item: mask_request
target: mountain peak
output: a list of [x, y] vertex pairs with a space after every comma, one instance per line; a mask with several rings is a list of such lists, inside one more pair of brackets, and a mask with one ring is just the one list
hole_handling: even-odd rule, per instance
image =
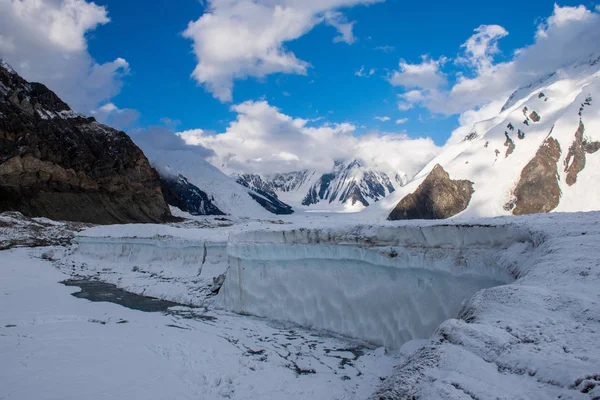
[[6, 60], [0, 58], [0, 68], [4, 69], [7, 72], [11, 74], [16, 74], [16, 72], [9, 63], [5, 61]]
[[18, 211], [28, 216], [41, 216], [53, 219], [100, 223], [159, 222], [171, 216], [169, 210], [163, 198], [157, 174], [141, 151], [126, 134], [96, 122], [93, 118], [86, 118], [76, 113], [52, 91], [40, 83], [28, 82], [16, 73], [6, 62], [2, 62], [0, 70], [0, 211]]

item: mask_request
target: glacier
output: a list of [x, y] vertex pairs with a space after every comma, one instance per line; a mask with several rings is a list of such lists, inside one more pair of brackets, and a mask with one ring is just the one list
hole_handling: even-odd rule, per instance
[[[137, 225], [94, 227], [77, 234], [76, 242], [58, 262], [60, 270], [70, 275], [93, 277], [136, 293], [203, 307], [216, 315], [245, 315], [248, 320], [309, 328], [315, 337], [346, 337], [371, 348], [381, 346], [386, 351], [370, 350], [394, 356], [396, 368], [375, 378], [387, 378], [370, 392], [373, 398], [390, 400], [412, 398], [463, 399], [466, 392], [479, 399], [545, 399], [550, 398], [589, 399], [600, 396], [598, 343], [600, 339], [598, 240], [600, 212], [509, 217], [372, 223], [358, 218], [290, 216], [277, 221], [234, 221], [232, 226], [196, 229], [183, 226]], [[226, 273], [225, 282], [216, 296], [210, 289], [214, 278]], [[246, 346], [260, 349], [264, 344], [249, 337]], [[276, 351], [285, 356], [294, 349]], [[317, 364], [298, 368], [317, 368]]]
[[229, 266], [225, 282], [216, 300], [216, 306], [239, 313], [292, 322], [313, 328], [326, 330], [389, 348], [400, 348], [406, 341], [429, 337], [444, 320], [457, 316], [464, 301], [480, 290], [514, 281], [515, 272], [531, 251], [533, 244], [527, 233], [513, 227], [466, 226], [422, 226], [380, 227], [358, 226], [345, 233], [334, 229], [299, 229], [282, 231], [264, 230], [231, 235], [227, 249]]

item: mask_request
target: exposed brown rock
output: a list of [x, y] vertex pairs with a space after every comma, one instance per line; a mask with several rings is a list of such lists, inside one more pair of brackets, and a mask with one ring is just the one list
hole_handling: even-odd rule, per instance
[[518, 215], [549, 212], [558, 206], [561, 192], [558, 183], [558, 162], [561, 152], [560, 145], [556, 139], [549, 137], [538, 150], [535, 156], [523, 169], [518, 183], [514, 193], [515, 198], [513, 214]]
[[585, 131], [584, 124], [580, 121], [577, 131], [575, 133], [575, 138], [569, 149], [567, 156], [564, 162], [564, 172], [566, 172], [566, 183], [570, 186], [576, 183], [578, 174], [585, 168], [586, 160], [585, 151], [583, 143], [583, 135]]
[[514, 142], [506, 132], [505, 131], [505, 135], [506, 139], [504, 145], [507, 149], [505, 154], [505, 158], [506, 158], [513, 153], [516, 147], [515, 143]]
[[536, 111], [532, 111], [534, 112], [530, 113], [529, 118], [530, 119], [535, 122], [539, 122], [541, 118], [537, 112]]
[[171, 215], [163, 198], [157, 174], [141, 151], [124, 132], [120, 132], [99, 123], [92, 118], [87, 118], [76, 114], [50, 90], [41, 84], [27, 82], [15, 73], [0, 65], [0, 211], [18, 211], [28, 216], [42, 216], [54, 219], [98, 223], [159, 222]]
[[388, 218], [390, 220], [423, 219], [443, 219], [451, 217], [465, 210], [469, 203], [474, 192], [473, 183], [466, 180], [454, 180], [450, 179], [449, 174], [438, 164], [433, 169], [427, 177], [421, 184], [414, 193], [409, 194], [399, 202]]

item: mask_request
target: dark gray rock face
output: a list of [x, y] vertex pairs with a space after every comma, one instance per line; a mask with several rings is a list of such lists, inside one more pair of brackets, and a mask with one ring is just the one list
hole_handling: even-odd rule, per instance
[[540, 147], [531, 161], [523, 169], [518, 183], [514, 192], [515, 198], [513, 214], [518, 215], [549, 212], [558, 206], [560, 199], [561, 192], [558, 182], [558, 162], [561, 153], [560, 144], [556, 139], [549, 137]]
[[118, 131], [75, 113], [51, 91], [42, 84], [27, 82], [3, 63], [0, 66], [0, 211], [18, 211], [27, 216], [41, 216], [53, 219], [104, 224], [138, 222], [160, 222], [170, 217], [170, 211], [162, 196], [158, 174], [151, 166], [143, 153], [124, 132]]
[[274, 214], [279, 215], [286, 215], [293, 214], [294, 212], [292, 207], [269, 194], [265, 192], [257, 191], [248, 191], [249, 195], [264, 208], [268, 211]]
[[416, 191], [403, 198], [397, 205], [389, 216], [387, 220], [430, 219], [443, 219], [451, 217], [465, 210], [469, 203], [474, 192], [473, 183], [466, 180], [454, 180], [450, 179], [449, 174], [438, 164], [433, 169], [427, 177], [421, 184]]
[[196, 186], [190, 183], [184, 176], [180, 174], [176, 176], [162, 176], [160, 179], [161, 187], [165, 200], [168, 204], [178, 208], [183, 211], [193, 215], [225, 215], [213, 202], [214, 200]]
[[241, 185], [249, 189], [248, 194], [266, 210], [277, 215], [288, 215], [294, 213], [293, 208], [280, 200], [275, 192], [274, 183], [269, 181], [263, 180], [259, 175], [251, 174], [244, 174], [239, 176], [236, 181]]

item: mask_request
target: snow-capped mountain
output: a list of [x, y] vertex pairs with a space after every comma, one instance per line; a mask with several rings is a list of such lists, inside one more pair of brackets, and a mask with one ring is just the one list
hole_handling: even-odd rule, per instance
[[186, 212], [192, 215], [225, 215], [218, 207], [214, 205], [214, 198], [210, 197], [203, 191], [191, 183], [182, 175], [174, 172], [168, 167], [164, 167], [160, 179], [162, 192], [166, 202], [170, 205], [178, 208], [182, 211]]
[[[436, 211], [442, 203], [460, 202], [464, 205], [454, 210], [453, 215], [482, 216], [515, 215], [555, 211], [587, 211], [600, 209], [600, 143], [600, 55], [594, 56], [549, 75], [515, 91], [495, 117], [474, 124], [469, 134], [460, 143], [450, 144], [405, 186], [371, 209], [385, 217], [395, 208], [391, 219], [403, 219], [411, 215], [425, 216], [422, 212], [414, 212], [419, 202], [426, 218], [436, 218]], [[466, 186], [466, 182], [472, 183], [472, 191]], [[430, 177], [432, 170], [436, 175]]]
[[[158, 150], [140, 141], [140, 146], [163, 179], [176, 176], [181, 178], [177, 181], [184, 184], [184, 191], [183, 196], [180, 200], [187, 202], [192, 198], [204, 203], [194, 206], [199, 210], [207, 206], [214, 211], [213, 207], [221, 213], [237, 217], [258, 218], [268, 218], [276, 214], [289, 214], [293, 212], [290, 206], [275, 198], [271, 198], [259, 192], [241, 185], [196, 154], [185, 150]], [[209, 205], [202, 195], [197, 195], [198, 191], [206, 196], [210, 201]], [[218, 215], [220, 213], [212, 212], [200, 214]], [[182, 187], [178, 185], [179, 193]]]
[[295, 206], [333, 210], [359, 210], [384, 198], [393, 192], [405, 182], [406, 178], [399, 174], [394, 174], [392, 178], [386, 172], [369, 169], [361, 160], [353, 160], [349, 162], [336, 161], [331, 171], [324, 174], [309, 170], [261, 176], [257, 174], [240, 174], [236, 176], [237, 182], [247, 187], [264, 192]]

